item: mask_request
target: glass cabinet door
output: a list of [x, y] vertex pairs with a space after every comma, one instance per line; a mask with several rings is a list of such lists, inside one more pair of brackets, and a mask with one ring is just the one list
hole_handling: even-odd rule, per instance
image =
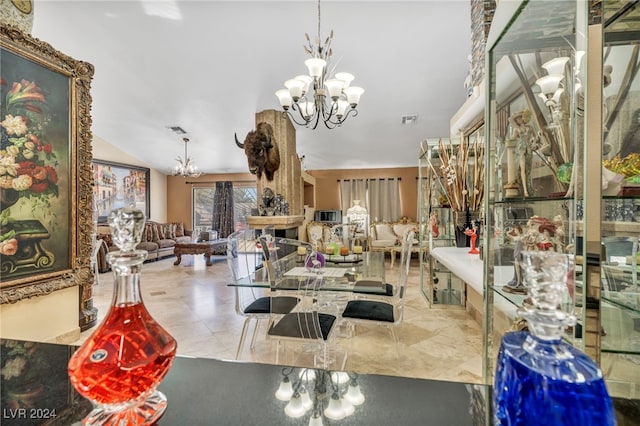
[[464, 303], [461, 284], [456, 282], [454, 277], [434, 260], [430, 254], [432, 249], [438, 247], [447, 247], [455, 245], [454, 225], [452, 212], [447, 200], [441, 181], [441, 177], [436, 171], [441, 165], [438, 153], [438, 147], [440, 139], [429, 139], [421, 142], [421, 154], [419, 160], [419, 178], [418, 215], [420, 226], [419, 239], [423, 256], [421, 256], [421, 290], [430, 307], [434, 305], [449, 304], [460, 305]]
[[[640, 68], [638, 39], [640, 41], [640, 7], [636, 2], [602, 1], [602, 32], [602, 61], [598, 70], [603, 76], [597, 83], [602, 82], [602, 127], [601, 132], [602, 182], [599, 214], [601, 219], [600, 235], [601, 251], [600, 264], [602, 285], [600, 311], [600, 361], [611, 394], [615, 396], [637, 398], [640, 394], [640, 287], [638, 283], [638, 237], [640, 233], [640, 79], [637, 74]], [[596, 31], [590, 42], [596, 48], [594, 39], [600, 35]], [[597, 108], [601, 106], [589, 104], [589, 108]]]
[[587, 2], [579, 0], [554, 2], [538, 1], [505, 2], [497, 8], [487, 46], [487, 99], [485, 120], [487, 135], [487, 167], [485, 193], [485, 332], [486, 338], [485, 371], [487, 380], [491, 382], [500, 340], [504, 332], [521, 328], [523, 324], [518, 312], [528, 301], [517, 259], [524, 250], [551, 250], [569, 254], [572, 274], [567, 281], [565, 300], [562, 308], [578, 317], [577, 325], [567, 328], [564, 338], [577, 347], [584, 348], [584, 316], [585, 296], [581, 275], [584, 259], [582, 242], [577, 229], [576, 210], [583, 198], [584, 120], [582, 116], [586, 84], [582, 84], [586, 74], [582, 59], [586, 46], [586, 20]]

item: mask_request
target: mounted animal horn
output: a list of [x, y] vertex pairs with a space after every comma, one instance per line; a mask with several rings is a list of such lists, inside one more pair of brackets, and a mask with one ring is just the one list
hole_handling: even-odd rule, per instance
[[237, 135], [238, 134], [234, 133], [235, 141], [236, 144], [239, 148], [244, 149], [244, 143], [240, 143], [237, 137]]

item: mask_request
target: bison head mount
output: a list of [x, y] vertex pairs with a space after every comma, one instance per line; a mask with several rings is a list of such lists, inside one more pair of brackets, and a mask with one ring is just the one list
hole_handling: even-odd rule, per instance
[[274, 172], [280, 167], [280, 156], [277, 142], [273, 139], [273, 127], [268, 123], [264, 122], [260, 122], [255, 130], [250, 131], [245, 138], [244, 143], [240, 143], [236, 133], [235, 138], [236, 145], [245, 151], [247, 158], [250, 173], [254, 174], [260, 179], [264, 173], [267, 180], [273, 180]]

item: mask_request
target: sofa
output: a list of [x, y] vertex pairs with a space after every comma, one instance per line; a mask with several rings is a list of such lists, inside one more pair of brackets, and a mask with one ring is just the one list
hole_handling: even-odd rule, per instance
[[[166, 256], [173, 255], [173, 249], [176, 243], [187, 243], [192, 242], [191, 231], [185, 230], [182, 222], [178, 223], [159, 223], [148, 220], [145, 224], [141, 241], [135, 249], [147, 251], [148, 255], [147, 260], [156, 260]], [[107, 262], [106, 257], [107, 253], [118, 250], [118, 247], [114, 245], [111, 235], [111, 231], [109, 227], [99, 225], [97, 229], [97, 237], [100, 247], [97, 253], [97, 264], [98, 272], [105, 272], [109, 270], [110, 266]]]
[[374, 251], [382, 251], [394, 255], [394, 249], [399, 248], [402, 236], [410, 229], [417, 233], [419, 229], [419, 224], [408, 217], [401, 217], [398, 221], [392, 222], [374, 222], [369, 225], [369, 250]]

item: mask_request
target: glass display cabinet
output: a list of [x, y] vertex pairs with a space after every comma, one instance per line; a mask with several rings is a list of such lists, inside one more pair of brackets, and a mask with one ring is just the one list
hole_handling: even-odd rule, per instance
[[[593, 159], [593, 171], [602, 163], [602, 186], [586, 194], [588, 206], [600, 204], [601, 209], [590, 209], [584, 226], [588, 241], [591, 235], [595, 246], [599, 243], [602, 250], [600, 258], [601, 287], [600, 310], [600, 361], [611, 395], [637, 399], [640, 395], [640, 288], [638, 284], [638, 237], [640, 233], [640, 81], [637, 75], [639, 70], [640, 8], [638, 2], [618, 1], [602, 1], [602, 22], [591, 26], [589, 34], [590, 53], [589, 73], [593, 75], [594, 83], [588, 87], [602, 87], [602, 97], [588, 104], [588, 110], [602, 111], [602, 119], [593, 124], [594, 128], [589, 130], [589, 144], [601, 147], [600, 157]], [[592, 230], [591, 222], [599, 223], [600, 227]]]
[[501, 2], [496, 12], [487, 44], [486, 74], [487, 88], [485, 121], [487, 136], [486, 154], [484, 266], [485, 286], [485, 378], [492, 383], [498, 347], [504, 332], [520, 328], [524, 322], [519, 319], [518, 309], [528, 302], [518, 263], [514, 261], [523, 250], [552, 250], [569, 254], [571, 271], [562, 308], [577, 315], [577, 324], [567, 329], [564, 339], [592, 355], [597, 352], [597, 342], [590, 340], [595, 324], [585, 324], [588, 306], [583, 275], [586, 256], [583, 242], [577, 231], [577, 205], [584, 205], [584, 101], [586, 93], [586, 66], [581, 60], [586, 49], [588, 2], [579, 0], [555, 2], [517, 1]]
[[420, 257], [420, 279], [422, 292], [430, 306], [441, 304], [452, 304], [459, 305], [463, 304], [462, 291], [462, 283], [430, 256], [430, 251], [436, 247], [449, 247], [455, 245], [454, 227], [453, 216], [442, 187], [441, 178], [435, 169], [441, 166], [438, 154], [439, 139], [427, 139], [421, 143], [421, 154], [419, 159], [418, 216], [420, 227], [419, 239], [421, 250], [425, 255]]

